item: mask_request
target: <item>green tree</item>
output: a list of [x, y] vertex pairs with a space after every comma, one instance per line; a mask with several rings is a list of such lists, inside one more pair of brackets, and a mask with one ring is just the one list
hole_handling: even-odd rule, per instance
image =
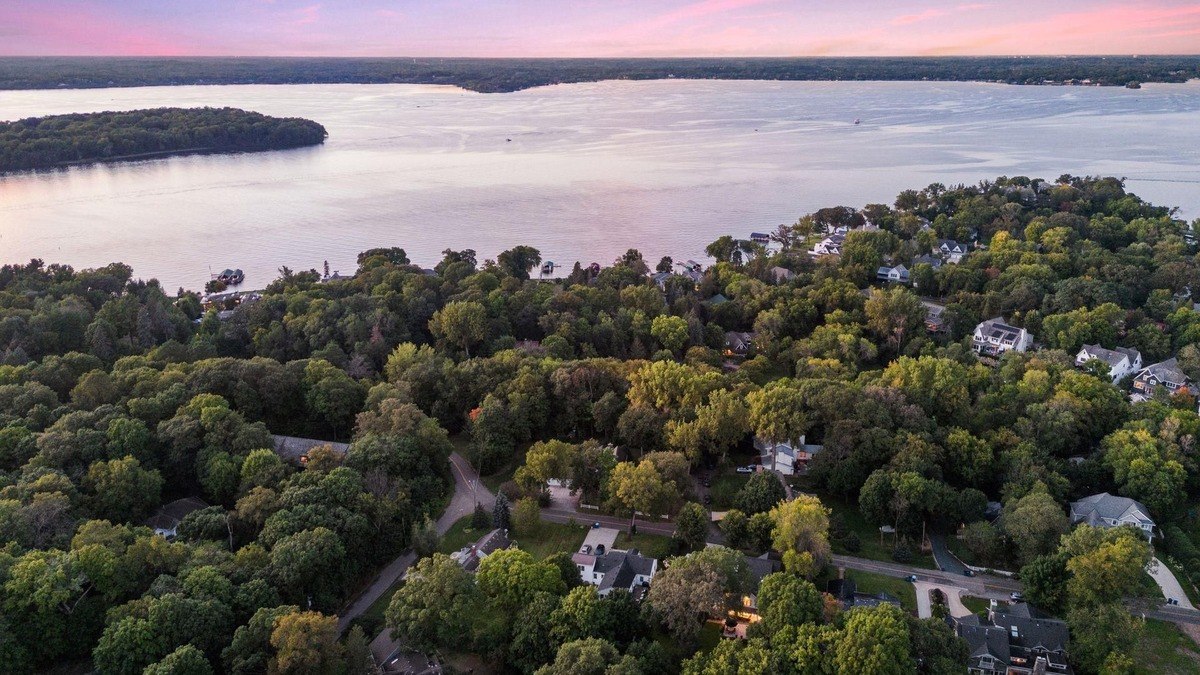
[[479, 595], [473, 576], [447, 555], [437, 553], [430, 557], [419, 560], [406, 577], [406, 582], [393, 596], [385, 612], [385, 622], [395, 638], [404, 640], [419, 649], [458, 646], [468, 643], [472, 624], [478, 608]]
[[1061, 613], [1066, 606], [1068, 585], [1071, 575], [1067, 567], [1067, 557], [1063, 552], [1038, 556], [1020, 569], [1020, 576], [1025, 596], [1029, 602], [1046, 611], [1057, 614]]
[[136, 458], [129, 456], [123, 458], [96, 462], [91, 465], [84, 480], [84, 487], [90, 494], [90, 502], [94, 513], [115, 522], [129, 522], [141, 520], [159, 503], [163, 480], [157, 470], [145, 470]]
[[707, 538], [709, 521], [707, 511], [699, 504], [690, 502], [685, 504], [676, 516], [676, 528], [674, 537], [685, 551], [693, 551], [704, 547]]
[[536, 675], [607, 675], [610, 671], [620, 660], [620, 655], [613, 643], [597, 638], [587, 638], [566, 643], [559, 648], [553, 662], [536, 670]]
[[726, 593], [740, 594], [749, 590], [751, 581], [747, 564], [743, 555], [735, 550], [722, 547], [709, 547], [672, 560], [671, 565], [657, 574], [649, 592], [648, 601], [675, 638], [685, 644], [692, 644], [699, 632], [703, 615], [724, 613]]
[[609, 489], [612, 501], [622, 510], [630, 514], [632, 527], [636, 528], [636, 517], [639, 512], [652, 518], [662, 512], [662, 505], [667, 496], [667, 488], [653, 462], [644, 459], [639, 463], [621, 462], [615, 467], [609, 480]]
[[786, 489], [776, 474], [770, 471], [763, 471], [754, 473], [734, 497], [734, 507], [746, 514], [751, 515], [769, 511], [786, 498]]
[[720, 523], [720, 529], [726, 540], [727, 544], [730, 548], [739, 549], [747, 548], [749, 543], [748, 518], [744, 512], [735, 509], [726, 512]]
[[759, 437], [771, 443], [780, 443], [797, 442], [808, 429], [810, 422], [805, 412], [804, 398], [801, 392], [782, 381], [777, 381], [764, 388], [751, 393], [747, 397], [750, 426]]
[[1069, 521], [1061, 506], [1047, 491], [1044, 484], [1038, 483], [1038, 488], [1013, 503], [1003, 516], [1002, 525], [1004, 531], [1017, 547], [1019, 560], [1026, 564], [1040, 555], [1050, 552], [1054, 549], [1060, 536], [1069, 530]]
[[811, 578], [830, 561], [831, 551], [828, 536], [830, 510], [823, 505], [817, 496], [802, 494], [792, 500], [779, 503], [768, 513], [773, 524], [772, 539], [775, 550], [782, 551], [787, 569]]
[[476, 573], [476, 580], [479, 590], [505, 611], [512, 612], [523, 606], [539, 592], [561, 595], [566, 589], [557, 566], [535, 561], [529, 553], [523, 550], [512, 548], [494, 552], [481, 561]]
[[502, 252], [497, 257], [497, 265], [508, 275], [521, 280], [526, 280], [530, 278], [530, 270], [541, 262], [540, 250], [527, 246], [521, 245]]
[[342, 662], [342, 652], [338, 640], [337, 618], [316, 612], [296, 612], [281, 616], [276, 621], [270, 636], [270, 644], [275, 650], [275, 657], [270, 661], [268, 672], [274, 675], [322, 675], [334, 671]]
[[213, 671], [211, 665], [200, 650], [189, 644], [178, 648], [156, 663], [150, 665], [145, 668], [142, 675], [211, 675]]
[[1184, 487], [1187, 480], [1187, 472], [1181, 461], [1182, 457], [1176, 444], [1156, 437], [1145, 429], [1122, 429], [1111, 434], [1103, 440], [1104, 462], [1111, 469], [1122, 494], [1141, 501], [1155, 513], [1169, 515], [1177, 512], [1186, 494]]
[[519, 499], [512, 511], [511, 522], [513, 531], [517, 534], [523, 536], [529, 536], [535, 534], [540, 528], [540, 507], [537, 500], [530, 497]]
[[887, 290], [876, 290], [872, 292], [864, 307], [867, 319], [867, 326], [874, 335], [887, 346], [889, 352], [893, 354], [900, 353], [911, 337], [923, 334], [926, 311], [919, 298], [908, 290], [900, 287], [894, 287]]
[[488, 318], [486, 309], [482, 304], [472, 301], [454, 301], [447, 304], [431, 318], [429, 326], [432, 333], [437, 337], [462, 349], [468, 358], [470, 357], [470, 348], [486, 339], [488, 332]]
[[774, 573], [763, 578], [757, 594], [757, 604], [762, 621], [768, 635], [773, 635], [785, 627], [798, 627], [807, 623], [818, 623], [823, 620], [824, 600], [822, 595], [811, 582], [791, 574], [783, 573]]
[[680, 317], [668, 315], [659, 315], [654, 318], [651, 327], [651, 335], [667, 350], [678, 356], [688, 339], [689, 334], [687, 321]]
[[889, 604], [882, 604], [875, 607], [855, 609], [849, 613], [843, 633], [834, 647], [834, 662], [839, 673], [872, 673], [881, 675], [894, 674], [898, 675], [914, 672], [915, 668], [905, 616], [899, 608]]
[[880, 377], [880, 384], [901, 390], [907, 399], [921, 407], [925, 412], [942, 424], [954, 423], [964, 416], [970, 403], [970, 374], [966, 367], [955, 361], [945, 358], [923, 356], [919, 358], [902, 357], [888, 365]]

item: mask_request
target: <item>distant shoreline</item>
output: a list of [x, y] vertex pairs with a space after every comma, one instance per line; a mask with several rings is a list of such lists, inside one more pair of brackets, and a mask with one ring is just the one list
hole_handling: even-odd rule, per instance
[[1200, 55], [1186, 56], [1030, 57], [900, 57], [601, 59], [345, 58], [268, 58], [14, 57], [0, 58], [0, 90], [86, 89], [161, 86], [323, 84], [408, 84], [451, 85], [479, 93], [507, 93], [549, 85], [622, 80], [824, 81], [971, 82], [1025, 85], [1127, 86], [1136, 83], [1183, 83], [1200, 77]]

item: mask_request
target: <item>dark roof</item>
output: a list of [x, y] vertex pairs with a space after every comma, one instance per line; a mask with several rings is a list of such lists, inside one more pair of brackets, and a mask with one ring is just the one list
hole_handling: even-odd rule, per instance
[[145, 521], [146, 525], [152, 528], [166, 530], [174, 529], [189, 513], [209, 507], [207, 503], [197, 497], [186, 497], [164, 504], [155, 514]]
[[506, 549], [510, 546], [510, 541], [505, 530], [497, 528], [485, 535], [469, 548], [466, 556], [462, 562], [462, 566], [469, 571], [474, 571], [478, 566], [483, 558], [496, 551]]
[[780, 561], [769, 558], [767, 554], [756, 557], [744, 556], [746, 562], [751, 574], [755, 579], [757, 583], [761, 583], [764, 577], [770, 574], [778, 572], [782, 569], [782, 565]]
[[282, 459], [300, 462], [300, 458], [316, 447], [327, 445], [340, 454], [344, 456], [350, 448], [348, 444], [315, 439], [273, 435], [272, 439], [275, 445], [274, 450]]
[[650, 576], [655, 568], [656, 563], [655, 559], [642, 556], [635, 550], [627, 551], [610, 551], [600, 556], [596, 556], [594, 571], [604, 575], [598, 589], [603, 590], [615, 588], [626, 590], [631, 588], [637, 575]]

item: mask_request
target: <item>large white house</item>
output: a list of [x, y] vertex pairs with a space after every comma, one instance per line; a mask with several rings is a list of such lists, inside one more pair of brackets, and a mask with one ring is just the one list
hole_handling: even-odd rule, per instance
[[823, 445], [806, 444], [803, 434], [796, 442], [772, 443], [756, 436], [754, 440], [755, 448], [759, 451], [762, 465], [786, 475], [804, 474], [811, 459], [823, 450]]
[[1076, 357], [1075, 364], [1079, 368], [1091, 361], [1101, 361], [1108, 366], [1110, 378], [1114, 383], [1125, 377], [1142, 369], [1142, 360], [1140, 352], [1132, 348], [1117, 347], [1112, 350], [1104, 348], [1098, 345], [1084, 345]]
[[1009, 351], [1025, 352], [1032, 344], [1032, 337], [1025, 329], [1012, 326], [1004, 322], [1002, 318], [998, 317], [981, 322], [976, 328], [972, 340], [972, 347], [978, 354], [986, 356], [998, 356]]
[[1155, 524], [1149, 515], [1148, 509], [1138, 501], [1125, 497], [1115, 496], [1106, 492], [1090, 496], [1070, 504], [1071, 524], [1084, 523], [1096, 527], [1110, 528], [1125, 525], [1130, 525], [1140, 530], [1150, 539], [1154, 536]]
[[657, 571], [658, 563], [657, 559], [643, 556], [635, 549], [627, 550], [603, 550], [603, 546], [595, 549], [586, 545], [581, 551], [573, 555], [572, 559], [580, 573], [581, 580], [586, 583], [597, 586], [599, 596], [606, 596], [615, 589], [625, 590], [637, 597], [643, 595]]

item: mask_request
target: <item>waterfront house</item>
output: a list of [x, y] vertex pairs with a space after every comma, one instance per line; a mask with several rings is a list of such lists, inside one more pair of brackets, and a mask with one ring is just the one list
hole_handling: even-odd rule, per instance
[[972, 349], [982, 356], [999, 356], [1006, 352], [1011, 351], [1025, 352], [1032, 345], [1032, 336], [1024, 329], [1008, 325], [1002, 318], [998, 317], [981, 322], [976, 328], [972, 338]]
[[1098, 345], [1084, 345], [1076, 356], [1075, 361], [1076, 367], [1081, 367], [1091, 361], [1099, 361], [1107, 365], [1110, 379], [1114, 383], [1125, 377], [1142, 369], [1142, 359], [1140, 353], [1134, 349], [1119, 347], [1111, 350], [1104, 348]]
[[776, 285], [781, 285], [790, 281], [794, 278], [795, 274], [792, 270], [778, 266], [774, 266], [769, 271]]
[[752, 232], [750, 236], [751, 241], [757, 244], [766, 245], [770, 243], [770, 235], [766, 233], [756, 232]]
[[651, 280], [660, 290], [665, 291], [667, 281], [674, 275], [670, 272], [659, 272], [651, 275]]
[[816, 244], [809, 252], [813, 257], [818, 257], [836, 255], [840, 255], [842, 246], [845, 241], [848, 229], [844, 227], [839, 227], [828, 236]]
[[1141, 530], [1149, 539], [1155, 535], [1155, 522], [1150, 518], [1148, 509], [1141, 503], [1130, 498], [1117, 496], [1105, 492], [1086, 497], [1070, 504], [1070, 517], [1072, 524], [1084, 523], [1096, 527], [1108, 528], [1129, 525]]
[[1025, 603], [1017, 603], [1003, 610], [993, 607], [985, 620], [976, 613], [950, 620], [957, 634], [967, 641], [969, 650], [967, 672], [973, 675], [1028, 675], [1036, 673], [1040, 675], [1072, 675], [1067, 653], [1069, 629], [1064, 621], [1049, 616]]
[[1187, 393], [1192, 393], [1189, 379], [1179, 367], [1177, 359], [1173, 358], [1146, 367], [1139, 371], [1133, 381], [1131, 398], [1136, 401], [1149, 400], [1160, 387], [1164, 389], [1170, 394], [1182, 392]]

